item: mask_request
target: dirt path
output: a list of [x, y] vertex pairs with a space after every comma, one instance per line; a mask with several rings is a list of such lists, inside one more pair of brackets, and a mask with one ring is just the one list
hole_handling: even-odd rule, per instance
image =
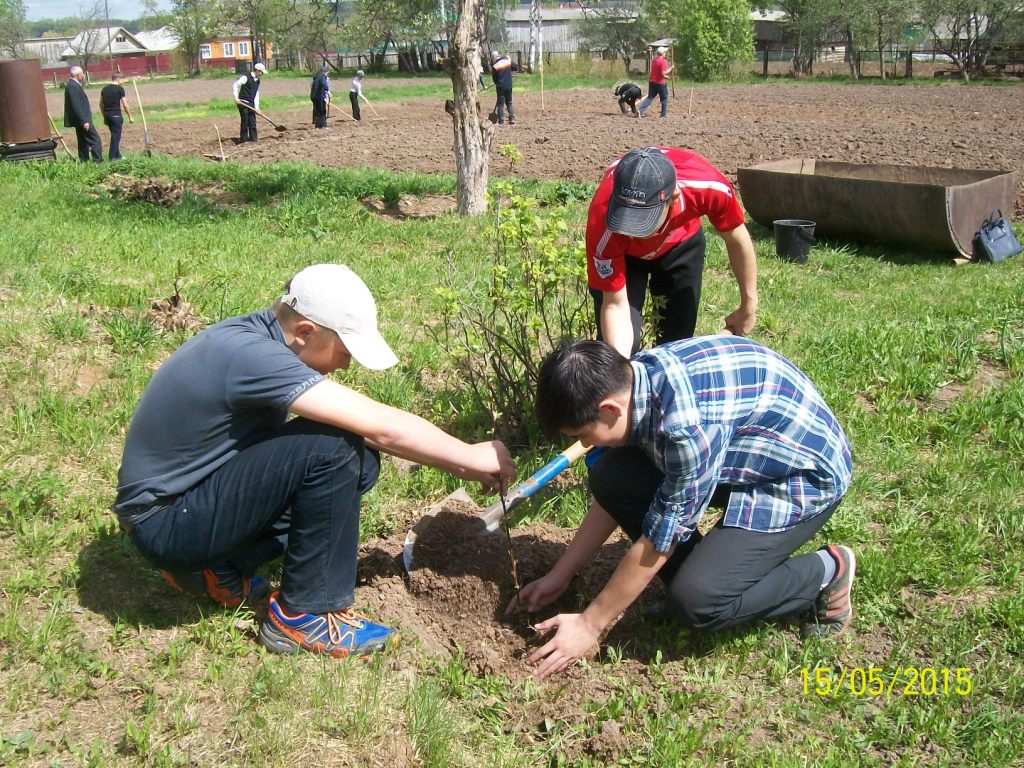
[[[1024, 171], [1024, 134], [1015, 127], [1024, 109], [1024, 86], [967, 87], [957, 84], [891, 86], [769, 83], [761, 85], [696, 87], [690, 117], [690, 89], [679, 88], [667, 119], [654, 118], [654, 109], [643, 121], [621, 116], [609, 90], [579, 89], [545, 94], [543, 113], [538, 93], [516, 92], [517, 126], [497, 126], [492, 149], [492, 175], [508, 174], [508, 163], [497, 154], [502, 144], [514, 143], [524, 157], [514, 170], [522, 177], [595, 182], [606, 163], [630, 148], [646, 144], [686, 146], [702, 153], [734, 180], [738, 167], [786, 157], [811, 157], [855, 162]], [[374, 104], [382, 119], [366, 115], [360, 124], [337, 116], [328, 131], [313, 131], [308, 110], [279, 112], [273, 109], [273, 95], [306, 88], [305, 81], [267, 79], [264, 105], [272, 118], [289, 129], [279, 134], [262, 120], [260, 143], [225, 147], [230, 159], [244, 162], [305, 161], [328, 167], [363, 166], [430, 173], [454, 173], [452, 122], [438, 99], [384, 100], [385, 88]], [[155, 150], [177, 156], [219, 153], [214, 123], [225, 136], [237, 135], [236, 119], [231, 117], [154, 124], [150, 131]], [[169, 83], [161, 94], [171, 100], [178, 88], [202, 87], [189, 98], [201, 99], [209, 88], [228, 89], [226, 81], [199, 81], [195, 83]], [[126, 150], [141, 150], [141, 125], [126, 126]], [[1014, 216], [1024, 216], [1024, 195], [1019, 189]], [[490, 107], [490, 93], [484, 92], [483, 107]]]

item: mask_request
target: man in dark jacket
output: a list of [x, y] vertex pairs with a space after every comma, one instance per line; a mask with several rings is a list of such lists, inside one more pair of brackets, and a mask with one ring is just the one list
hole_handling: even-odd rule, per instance
[[260, 79], [267, 69], [262, 63], [256, 63], [253, 67], [252, 71], [241, 76], [233, 84], [233, 93], [240, 117], [240, 131], [239, 144], [249, 141], [258, 142], [256, 113], [259, 109], [259, 93]]
[[70, 71], [70, 77], [65, 88], [65, 103], [64, 126], [74, 128], [76, 132], [79, 160], [87, 163], [91, 157], [94, 162], [102, 162], [102, 145], [101, 140], [93, 122], [89, 100], [82, 84], [86, 78], [84, 72], [80, 66], [73, 66]]
[[330, 82], [328, 76], [329, 66], [325, 63], [314, 77], [311, 85], [310, 98], [312, 102], [312, 116], [314, 127], [318, 129], [327, 129], [327, 111], [330, 98]]
[[497, 100], [495, 109], [498, 124], [504, 124], [504, 109], [507, 105], [510, 126], [516, 123], [512, 102], [512, 62], [508, 56], [503, 56], [497, 51], [491, 51], [491, 72], [497, 95]]

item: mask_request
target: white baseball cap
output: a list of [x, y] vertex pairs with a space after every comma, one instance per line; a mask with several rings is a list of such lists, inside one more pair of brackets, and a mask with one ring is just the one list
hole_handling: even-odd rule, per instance
[[377, 328], [376, 304], [368, 288], [358, 276], [347, 266], [336, 264], [320, 264], [307, 267], [294, 276], [290, 282], [289, 289], [280, 300], [302, 316], [336, 332], [354, 358], [364, 367], [375, 370], [386, 369], [396, 364], [398, 359]]
[[256, 71], [257, 71], [265, 73], [266, 71], [264, 64], [260, 63], [256, 63], [253, 68], [255, 72]]
[[666, 53], [667, 52], [667, 48], [663, 46], [659, 46], [656, 50], [657, 53], [662, 54]]

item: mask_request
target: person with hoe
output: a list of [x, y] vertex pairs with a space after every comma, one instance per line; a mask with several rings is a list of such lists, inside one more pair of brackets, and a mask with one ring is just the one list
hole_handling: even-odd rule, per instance
[[661, 46], [656, 49], [655, 55], [651, 62], [649, 77], [649, 86], [648, 95], [641, 104], [639, 108], [640, 117], [643, 117], [645, 111], [653, 102], [656, 97], [660, 98], [660, 118], [666, 118], [668, 111], [668, 99], [669, 95], [666, 77], [674, 72], [674, 66], [670, 64], [665, 57], [667, 47]]
[[328, 75], [329, 65], [324, 63], [313, 79], [311, 84], [310, 97], [312, 104], [312, 119], [315, 129], [324, 129], [328, 128], [327, 121], [328, 104], [330, 100], [330, 83]]
[[105, 86], [101, 91], [100, 102], [104, 122], [110, 132], [110, 142], [108, 150], [108, 160], [114, 161], [123, 159], [120, 150], [120, 143], [124, 119], [121, 112], [122, 108], [127, 115], [130, 123], [134, 122], [127, 103], [125, 90], [122, 85], [123, 77], [119, 71], [112, 76], [112, 83]]
[[[595, 461], [588, 476], [593, 502], [572, 541], [549, 573], [525, 586], [506, 608], [510, 614], [518, 604], [533, 613], [556, 601], [583, 566], [618, 526], [634, 541], [604, 588], [582, 612], [559, 614], [536, 625], [538, 631], [556, 633], [527, 659], [540, 678], [562, 671], [590, 651], [606, 629], [637, 598], [656, 574], [667, 585], [662, 617], [699, 631], [716, 631], [765, 619], [801, 614], [802, 638], [839, 636], [849, 625], [853, 616], [850, 595], [857, 562], [850, 548], [833, 544], [796, 557], [794, 551], [814, 537], [836, 509], [849, 486], [852, 473], [851, 449], [846, 435], [813, 383], [786, 358], [753, 341], [728, 334], [671, 342], [628, 359], [602, 341], [566, 342], [546, 358], [540, 370], [535, 405], [541, 427], [549, 434], [560, 432], [589, 446], [609, 446]], [[703, 537], [696, 527], [708, 506], [725, 509], [723, 516]]]
[[349, 95], [353, 116], [357, 121], [361, 119], [361, 115], [359, 99], [369, 103], [367, 98], [362, 94], [362, 83], [365, 77], [365, 72], [359, 68], [356, 72], [351, 84]]
[[507, 105], [509, 125], [516, 124], [512, 102], [512, 95], [513, 81], [512, 77], [513, 67], [511, 59], [507, 56], [503, 56], [495, 49], [490, 55], [491, 63], [491, 74], [496, 90], [496, 105], [495, 109], [498, 124], [504, 124], [504, 112]]
[[240, 115], [240, 130], [239, 143], [258, 141], [256, 113], [259, 109], [260, 99], [259, 95], [260, 79], [266, 71], [265, 65], [261, 63], [256, 63], [250, 72], [243, 75], [233, 82], [232, 88], [234, 99]]
[[113, 509], [138, 550], [176, 589], [232, 606], [266, 596], [267, 586], [254, 573], [261, 564], [284, 555], [280, 589], [271, 595], [259, 642], [275, 653], [313, 652], [335, 657], [366, 654], [393, 646], [399, 637], [394, 629], [368, 621], [353, 610], [361, 497], [376, 484], [380, 451], [438, 468], [489, 488], [508, 487], [516, 472], [506, 446], [498, 441], [467, 444], [413, 414], [383, 404], [326, 377], [330, 372], [348, 369], [352, 358], [371, 370], [387, 369], [398, 360], [378, 330], [376, 304], [365, 284], [350, 268], [336, 264], [318, 264], [299, 271], [273, 306], [223, 321], [195, 335], [163, 362], [145, 389], [128, 428]]
[[88, 97], [84, 90], [85, 72], [79, 65], [70, 68], [70, 76], [65, 87], [64, 114], [64, 127], [73, 127], [76, 133], [79, 162], [87, 162], [91, 159], [96, 162], [102, 162], [102, 143], [93, 121]]
[[629, 82], [616, 86], [613, 91], [613, 95], [617, 97], [620, 110], [623, 115], [627, 114], [627, 104], [633, 117], [641, 117], [637, 109], [636, 102], [641, 96], [642, 92], [639, 86], [631, 82]]
[[740, 306], [724, 318], [725, 329], [736, 335], [746, 335], [754, 327], [758, 302], [756, 255], [733, 187], [709, 161], [689, 150], [663, 147], [645, 147], [632, 150], [611, 164], [601, 180], [590, 205], [585, 237], [589, 287], [594, 303], [599, 338], [627, 357], [640, 349], [643, 307], [649, 282], [651, 295], [665, 300], [657, 323], [656, 344], [693, 336], [701, 290], [706, 245], [700, 222], [706, 215], [725, 243], [730, 264], [739, 286]]

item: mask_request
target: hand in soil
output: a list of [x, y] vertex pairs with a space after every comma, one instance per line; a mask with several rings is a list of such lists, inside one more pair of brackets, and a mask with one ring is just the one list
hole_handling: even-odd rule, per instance
[[517, 604], [522, 606], [528, 614], [534, 613], [558, 599], [568, 586], [569, 582], [556, 577], [551, 572], [524, 587], [518, 595], [513, 597], [506, 608], [505, 615], [509, 616], [516, 610]]
[[528, 658], [527, 664], [539, 666], [534, 675], [539, 679], [561, 672], [589, 653], [596, 649], [599, 633], [587, 621], [582, 614], [560, 614], [537, 625], [535, 629], [541, 632], [557, 628], [555, 636]]

